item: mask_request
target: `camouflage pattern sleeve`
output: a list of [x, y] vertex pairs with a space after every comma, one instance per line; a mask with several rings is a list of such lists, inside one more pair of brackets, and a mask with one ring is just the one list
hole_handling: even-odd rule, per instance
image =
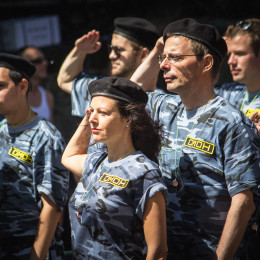
[[228, 189], [231, 197], [240, 192], [244, 190], [249, 189], [258, 185], [260, 180], [259, 177], [259, 166], [260, 160], [258, 144], [258, 137], [257, 132], [252, 122], [241, 112], [241, 119], [233, 125], [227, 130], [227, 134], [225, 138], [224, 146], [225, 156], [224, 154], [225, 162], [225, 177]]
[[81, 73], [73, 82], [71, 95], [72, 115], [75, 116], [84, 117], [86, 108], [88, 108], [90, 104], [91, 100], [91, 98], [88, 91], [88, 85], [94, 80], [98, 79], [98, 77], [91, 77], [84, 73]]
[[39, 141], [39, 142], [35, 148], [34, 155], [34, 160], [33, 160], [35, 176], [41, 176], [42, 180], [39, 180], [37, 187], [38, 192], [46, 194], [57, 207], [62, 211], [67, 202], [68, 196], [69, 174], [68, 170], [61, 164], [61, 157], [65, 147], [65, 143], [63, 138], [58, 130], [54, 128], [52, 124], [46, 121], [41, 121], [40, 130], [38, 131], [43, 131], [45, 133]]

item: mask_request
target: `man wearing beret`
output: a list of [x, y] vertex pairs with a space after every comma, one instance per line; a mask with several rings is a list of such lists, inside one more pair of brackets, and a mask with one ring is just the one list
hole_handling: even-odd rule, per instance
[[[145, 19], [136, 17], [119, 17], [114, 20], [114, 31], [113, 31], [109, 57], [111, 63], [109, 76], [115, 76], [129, 79], [138, 66], [145, 60], [160, 35], [157, 28], [149, 21]], [[95, 53], [101, 48], [100, 35], [98, 31], [93, 30], [75, 41], [75, 46], [66, 58], [61, 67], [58, 76], [58, 84], [60, 88], [71, 95], [72, 107], [72, 115], [82, 117], [84, 117], [87, 106], [86, 105], [87, 100], [86, 91], [90, 82], [98, 78], [98, 76], [92, 77], [82, 72], [85, 59], [87, 55]]]
[[253, 191], [259, 184], [259, 150], [255, 143], [259, 140], [257, 130], [251, 121], [242, 113], [229, 104], [226, 100], [215, 94], [214, 87], [219, 73], [221, 62], [227, 51], [226, 44], [214, 26], [199, 23], [193, 19], [187, 18], [168, 24], [165, 28], [162, 39], [158, 40], [156, 45], [146, 60], [138, 69], [131, 79], [145, 88], [150, 88], [150, 82], [159, 72], [158, 58], [168, 90], [179, 95], [160, 94], [155, 92], [149, 93], [148, 107], [151, 111], [153, 118], [159, 120], [163, 123], [165, 132], [159, 162], [168, 190], [167, 220], [169, 259], [232, 259], [238, 247], [249, 220], [255, 208], [253, 200]]
[[61, 157], [65, 144], [60, 133], [52, 124], [33, 112], [27, 101], [27, 96], [31, 86], [30, 79], [35, 71], [35, 66], [19, 56], [4, 53], [0, 53], [0, 112], [5, 118], [0, 123], [0, 259], [43, 259], [48, 255], [50, 259], [64, 259], [63, 246], [61, 237], [62, 229], [58, 223], [63, 209], [67, 201], [68, 179], [69, 175], [67, 170], [61, 165]]

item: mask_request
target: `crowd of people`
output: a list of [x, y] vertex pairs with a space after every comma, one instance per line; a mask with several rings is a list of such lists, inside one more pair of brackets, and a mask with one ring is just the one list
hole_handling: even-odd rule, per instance
[[[29, 45], [17, 54], [0, 53], [0, 114], [4, 117], [0, 124], [0, 259], [66, 259], [66, 248], [64, 249], [64, 229], [70, 229], [72, 259], [139, 259], [200, 260], [217, 259], [254, 260], [260, 258], [260, 237], [258, 228], [260, 223], [260, 86], [260, 19], [250, 18], [228, 26], [223, 36], [212, 24], [203, 24], [192, 18], [186, 18], [169, 23], [161, 33], [151, 22], [139, 17], [119, 17], [114, 20], [114, 29], [109, 46], [109, 57], [110, 63], [108, 75], [92, 76], [82, 69], [88, 56], [99, 51], [101, 47], [100, 34], [97, 30], [92, 30], [75, 41], [75, 45], [62, 64], [57, 77], [58, 86], [71, 96], [71, 115], [83, 118], [69, 142], [65, 142], [53, 119], [54, 100], [52, 95], [41, 86], [41, 81], [47, 77], [47, 63], [42, 50]], [[233, 81], [218, 85], [222, 64], [226, 57]], [[161, 71], [167, 88], [167, 93], [158, 86], [158, 78]], [[65, 224], [63, 211], [69, 209], [69, 227]], [[74, 179], [73, 193], [69, 192], [71, 173]]]

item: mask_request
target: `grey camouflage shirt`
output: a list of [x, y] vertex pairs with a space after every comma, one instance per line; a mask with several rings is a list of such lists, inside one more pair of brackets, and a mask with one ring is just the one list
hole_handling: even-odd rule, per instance
[[165, 196], [167, 189], [164, 184], [157, 164], [150, 160], [140, 152], [136, 153], [116, 162], [109, 162], [106, 157], [107, 153], [98, 152], [89, 155], [86, 160], [82, 176], [69, 202], [72, 237], [72, 245], [74, 256], [78, 259], [145, 259], [146, 253], [146, 247], [143, 230], [143, 225], [142, 218], [146, 201], [159, 191], [163, 191]]

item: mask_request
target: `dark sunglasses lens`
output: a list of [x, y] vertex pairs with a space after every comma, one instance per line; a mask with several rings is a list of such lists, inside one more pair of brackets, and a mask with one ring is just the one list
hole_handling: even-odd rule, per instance
[[30, 61], [32, 62], [30, 63], [37, 64], [41, 64], [44, 60], [45, 62], [45, 58], [38, 58]]
[[113, 52], [111, 51], [113, 50], [118, 58], [120, 57], [120, 50], [116, 47], [109, 45], [109, 53]]

